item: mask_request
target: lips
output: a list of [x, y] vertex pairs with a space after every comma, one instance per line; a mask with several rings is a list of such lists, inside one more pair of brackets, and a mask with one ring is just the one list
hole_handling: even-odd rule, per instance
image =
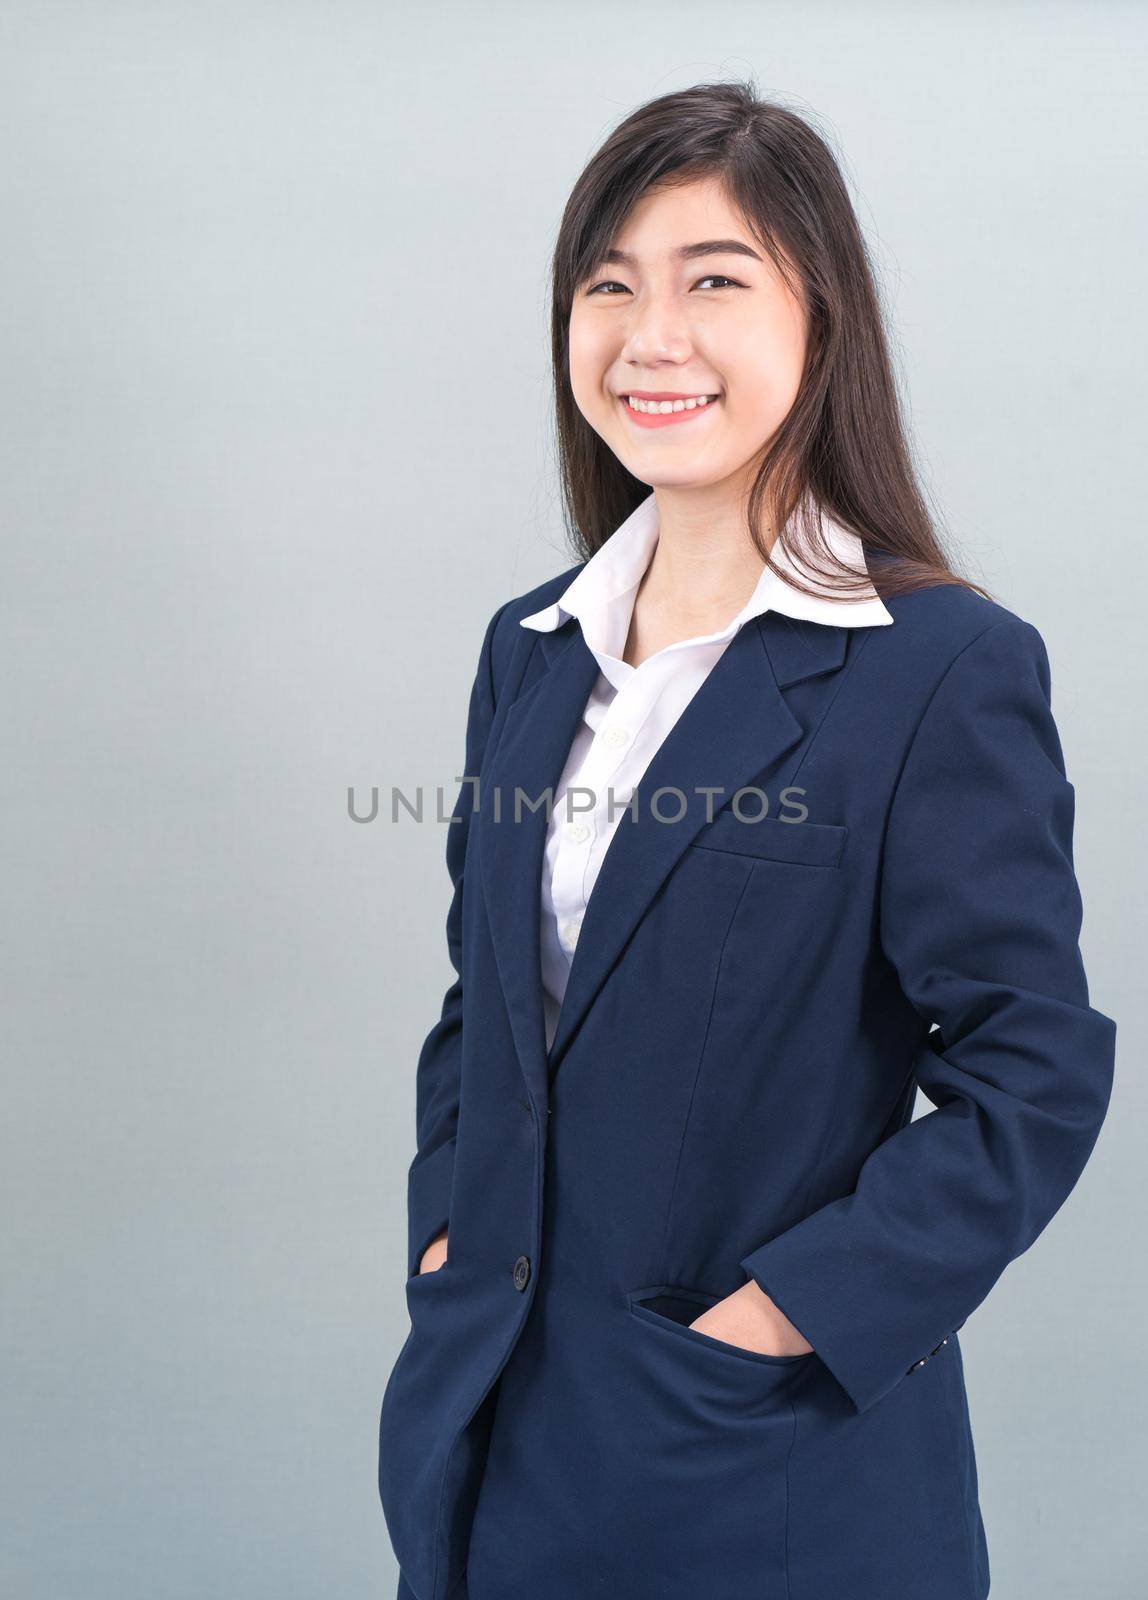
[[[632, 426], [649, 430], [696, 422], [722, 403], [720, 396], [710, 398], [705, 405], [677, 411], [650, 413], [636, 411], [630, 407], [626, 396], [618, 396], [618, 402]], [[665, 399], [690, 398], [694, 397], [664, 395]], [[635, 398], [648, 398], [635, 392]], [[647, 397], [652, 401], [656, 397], [652, 396]]]
[[685, 392], [625, 391], [620, 398], [635, 398], [647, 402], [656, 402], [686, 400], [704, 398], [710, 401], [719, 397], [716, 393], [710, 394], [697, 390]]

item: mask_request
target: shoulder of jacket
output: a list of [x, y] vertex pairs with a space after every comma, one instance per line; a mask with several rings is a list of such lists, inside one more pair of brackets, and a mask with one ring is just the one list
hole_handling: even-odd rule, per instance
[[898, 670], [919, 673], [922, 684], [941, 678], [982, 636], [992, 635], [992, 642], [1018, 652], [1043, 654], [1043, 641], [1034, 625], [1001, 603], [958, 584], [944, 584], [884, 598], [884, 603], [894, 619], [892, 626], [874, 630], [897, 662]]
[[872, 630], [874, 637], [866, 654], [879, 676], [893, 716], [905, 719], [911, 742], [923, 727], [944, 728], [957, 706], [964, 706], [963, 718], [980, 715], [979, 709], [1008, 704], [1036, 709], [1039, 700], [1051, 707], [1051, 669], [1044, 639], [1034, 625], [1003, 604], [959, 585], [941, 585], [884, 600], [895, 620], [892, 625]]
[[530, 632], [520, 627], [522, 619], [549, 606], [558, 598], [586, 563], [579, 562], [524, 593], [509, 599], [500, 606], [488, 624], [491, 656], [491, 674], [496, 693], [503, 680], [516, 646]]

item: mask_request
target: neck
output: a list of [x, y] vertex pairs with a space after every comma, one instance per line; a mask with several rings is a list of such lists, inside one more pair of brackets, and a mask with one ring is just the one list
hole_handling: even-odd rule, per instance
[[[655, 490], [660, 525], [658, 541], [639, 590], [643, 602], [657, 609], [672, 609], [680, 615], [708, 616], [726, 607], [732, 616], [748, 600], [761, 576], [764, 564], [747, 531], [744, 501], [705, 493]], [[773, 530], [765, 529], [767, 547], [773, 548]]]

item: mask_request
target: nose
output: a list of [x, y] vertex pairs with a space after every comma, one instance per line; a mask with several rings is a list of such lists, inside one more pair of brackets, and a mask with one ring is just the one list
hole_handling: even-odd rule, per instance
[[680, 306], [674, 298], [650, 296], [632, 309], [623, 352], [624, 358], [639, 367], [661, 362], [684, 363], [692, 354], [692, 341]]

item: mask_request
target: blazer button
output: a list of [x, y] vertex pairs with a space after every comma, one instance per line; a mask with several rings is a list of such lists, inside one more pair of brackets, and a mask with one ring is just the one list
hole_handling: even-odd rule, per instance
[[911, 1373], [923, 1366], [930, 1358], [938, 1353], [948, 1342], [949, 1337], [947, 1334], [930, 1352], [920, 1358], [907, 1369], [907, 1373]]
[[525, 1289], [529, 1280], [531, 1271], [531, 1264], [529, 1258], [523, 1255], [516, 1260], [513, 1271], [513, 1279], [516, 1290], [521, 1291]]

